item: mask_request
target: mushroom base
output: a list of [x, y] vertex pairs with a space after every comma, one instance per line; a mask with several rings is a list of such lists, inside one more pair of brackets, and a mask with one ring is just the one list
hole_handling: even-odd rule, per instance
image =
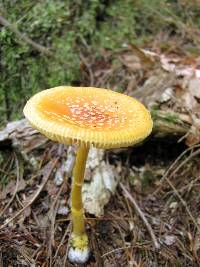
[[89, 258], [90, 252], [88, 244], [88, 238], [86, 234], [78, 235], [72, 234], [70, 242], [70, 246], [68, 254], [68, 259], [69, 257], [70, 262], [75, 263], [83, 263], [87, 262], [88, 258]]

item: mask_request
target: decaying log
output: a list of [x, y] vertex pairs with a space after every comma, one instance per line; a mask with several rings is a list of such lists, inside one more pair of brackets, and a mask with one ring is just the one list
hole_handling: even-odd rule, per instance
[[32, 128], [26, 119], [23, 119], [18, 121], [10, 122], [7, 125], [4, 129], [0, 131], [0, 150], [3, 150], [7, 148], [11, 147], [19, 154], [20, 154], [24, 161], [28, 163], [33, 169], [37, 169], [38, 166], [37, 161], [33, 154], [31, 153], [30, 152], [42, 147], [43, 146], [45, 146], [48, 141], [48, 139], [42, 135], [36, 130]]
[[[17, 121], [9, 122], [5, 128], [0, 131], [0, 150], [3, 150], [6, 146], [11, 146], [15, 149], [17, 149], [26, 154], [30, 153], [33, 150], [41, 147], [45, 145], [48, 141], [48, 139], [42, 135], [36, 130], [33, 129], [25, 119]], [[190, 125], [187, 121], [187, 117], [177, 113], [173, 112], [167, 112], [159, 110], [152, 110], [152, 117], [154, 121], [153, 136], [157, 137], [158, 136], [174, 135], [183, 136], [189, 131]]]
[[190, 128], [190, 126], [188, 116], [184, 116], [175, 112], [171, 112], [158, 110], [152, 110], [151, 114], [152, 114], [153, 119], [154, 123], [153, 132], [154, 137], [164, 137], [168, 135], [175, 135], [180, 136], [180, 137], [185, 135], [189, 132]]

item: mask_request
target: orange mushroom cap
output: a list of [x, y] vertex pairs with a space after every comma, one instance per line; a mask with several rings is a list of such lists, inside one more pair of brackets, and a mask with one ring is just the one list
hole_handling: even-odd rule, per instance
[[111, 148], [126, 147], [136, 143], [144, 139], [151, 133], [152, 127], [152, 121], [149, 111], [140, 102], [133, 98], [107, 89], [96, 88], [92, 87], [75, 87], [61, 86], [39, 92], [28, 101], [24, 108], [25, 117], [29, 120], [33, 127], [42, 133], [50, 139], [65, 144], [71, 144], [75, 142], [81, 143], [100, 148]]

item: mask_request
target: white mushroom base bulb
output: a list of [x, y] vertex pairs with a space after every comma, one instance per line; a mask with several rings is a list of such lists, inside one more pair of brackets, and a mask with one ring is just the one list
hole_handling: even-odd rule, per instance
[[70, 247], [68, 253], [68, 258], [70, 262], [74, 263], [83, 264], [87, 262], [89, 258], [90, 254], [90, 250], [88, 244], [88, 238], [86, 234], [84, 234], [80, 236], [76, 236], [72, 234], [70, 242]]
[[89, 257], [90, 252], [88, 248], [85, 248], [84, 250], [76, 248], [70, 247], [68, 254], [68, 258], [70, 262], [75, 263], [82, 264], [86, 263]]

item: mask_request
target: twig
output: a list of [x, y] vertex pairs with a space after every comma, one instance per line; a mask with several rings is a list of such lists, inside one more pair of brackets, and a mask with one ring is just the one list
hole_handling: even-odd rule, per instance
[[5, 222], [1, 227], [0, 225], [0, 230], [7, 226], [9, 223], [15, 219], [31, 205], [33, 204], [33, 203], [37, 198], [40, 194], [47, 182], [49, 178], [49, 177], [58, 161], [59, 157], [57, 158], [56, 158], [52, 164], [51, 168], [49, 170], [44, 178], [43, 182], [40, 186], [37, 192], [36, 193], [27, 205], [26, 205], [12, 217]]
[[[90, 221], [114, 221], [112, 222], [119, 221], [132, 221], [135, 219], [131, 217], [118, 217], [114, 216], [116, 217], [101, 217], [95, 218], [91, 217], [87, 217], [85, 220], [89, 222]], [[65, 219], [58, 219], [57, 222], [60, 223], [67, 222], [71, 220], [72, 219], [67, 218]]]
[[56, 259], [59, 252], [60, 248], [63, 244], [67, 235], [67, 234], [69, 230], [70, 223], [69, 223], [66, 230], [65, 231], [65, 232], [56, 250], [54, 257], [54, 262], [55, 264], [55, 259]]
[[159, 242], [158, 242], [156, 237], [151, 226], [147, 220], [144, 214], [138, 205], [133, 197], [124, 186], [121, 182], [120, 184], [119, 184], [121, 188], [124, 192], [126, 196], [131, 202], [134, 206], [134, 207], [140, 216], [147, 228], [147, 230], [148, 230], [153, 242], [156, 249], [160, 249], [160, 245]]
[[[180, 154], [165, 173], [161, 179], [160, 179], [158, 188], [152, 193], [152, 195], [156, 195], [158, 193], [162, 186], [164, 181], [165, 181], [168, 175], [170, 176], [169, 177], [168, 179], [173, 176], [190, 160], [194, 157], [200, 154], [200, 147], [199, 149], [200, 145], [198, 144], [188, 148]], [[195, 148], [199, 148], [185, 159], [185, 160], [181, 162], [173, 172], [169, 175], [171, 170], [172, 170], [181, 158], [187, 153], [193, 150]]]
[[[64, 257], [64, 262], [63, 266], [66, 266], [67, 259], [68, 257], [68, 253], [70, 245], [69, 239], [70, 240], [69, 238], [68, 240], [67, 247], [65, 256]], [[68, 226], [70, 228], [70, 232], [69, 236], [71, 236], [72, 228], [72, 226], [71, 221]]]
[[22, 33], [12, 24], [6, 19], [4, 17], [0, 16], [0, 23], [4, 26], [8, 28], [13, 32], [25, 42], [31, 45], [40, 52], [48, 56], [53, 56], [53, 53], [47, 48], [37, 43], [30, 38], [26, 36], [26, 35]]
[[0, 168], [0, 172], [8, 176], [10, 174], [4, 170]]
[[175, 194], [179, 199], [185, 208], [189, 216], [192, 220], [198, 231], [200, 234], [200, 228], [198, 224], [192, 214], [190, 210], [187, 205], [187, 204], [177, 190], [170, 180], [167, 177], [165, 178], [167, 182], [171, 187], [173, 190]]
[[51, 224], [51, 234], [50, 239], [48, 252], [49, 262], [49, 266], [51, 267], [52, 265], [52, 245], [54, 248], [55, 244], [54, 234], [55, 232], [55, 221], [58, 208], [59, 203], [58, 200], [61, 193], [63, 189], [64, 185], [64, 183], [63, 183], [59, 190], [53, 203], [51, 206], [48, 216], [50, 218]]
[[[130, 246], [119, 247], [121, 248], [114, 249], [105, 253], [100, 257], [103, 257], [108, 256], [108, 255], [119, 251], [124, 250], [131, 248], [139, 248], [142, 246], [136, 245], [128, 245]], [[143, 245], [142, 248], [144, 247]], [[148, 248], [147, 246], [146, 248]]]
[[2, 216], [5, 211], [10, 206], [16, 195], [18, 190], [20, 178], [20, 172], [19, 163], [16, 155], [15, 154], [16, 167], [17, 171], [17, 175], [16, 180], [17, 178], [15, 189], [13, 194], [10, 200], [0, 213], [0, 217]]
[[119, 248], [115, 249], [114, 249], [103, 254], [101, 257], [104, 257], [112, 253], [116, 252], [130, 248], [134, 247], [132, 246], [126, 246], [122, 247]]
[[63, 183], [59, 190], [53, 203], [50, 209], [48, 217], [50, 218], [51, 222], [51, 243], [54, 247], [55, 246], [54, 233], [55, 220], [56, 216], [59, 203], [58, 204], [58, 199], [64, 187], [64, 183]]
[[94, 84], [94, 76], [90, 65], [85, 58], [82, 53], [80, 53], [80, 57], [84, 64], [86, 66], [89, 73], [90, 79], [90, 86], [93, 86]]
[[30, 265], [31, 266], [36, 266], [36, 263], [34, 259], [30, 256], [29, 255], [29, 251], [23, 246], [18, 246], [17, 248], [19, 252], [26, 260]]

